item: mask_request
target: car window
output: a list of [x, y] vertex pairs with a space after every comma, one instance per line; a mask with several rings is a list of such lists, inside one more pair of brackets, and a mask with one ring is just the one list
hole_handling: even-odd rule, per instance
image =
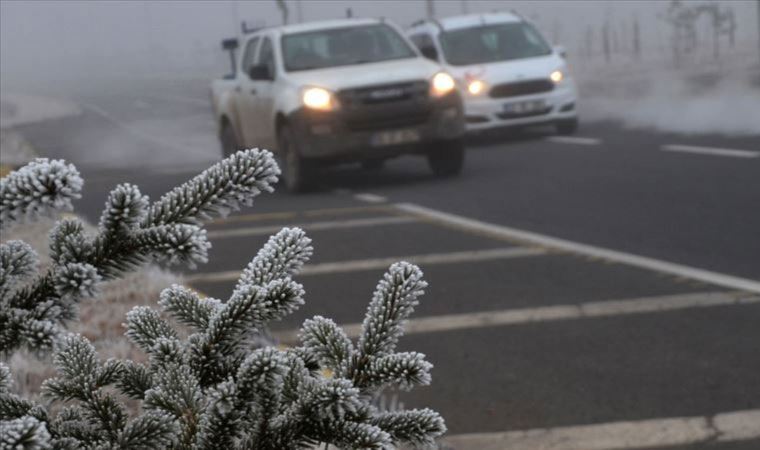
[[453, 65], [465, 65], [519, 59], [547, 55], [551, 53], [551, 48], [536, 29], [531, 24], [524, 22], [480, 26], [458, 30], [447, 31], [441, 34], [441, 44], [446, 60]]
[[250, 67], [254, 64], [254, 60], [256, 48], [259, 41], [259, 37], [255, 37], [249, 40], [246, 46], [242, 60], [242, 65], [241, 70], [248, 74]]
[[282, 46], [285, 68], [289, 71], [295, 71], [375, 62], [396, 59], [417, 57], [416, 53], [412, 50], [405, 40], [390, 26], [383, 24], [378, 24], [320, 30], [291, 34], [283, 37]]
[[264, 38], [261, 45], [256, 64], [261, 65], [265, 65], [268, 67], [270, 75], [274, 76], [275, 72], [275, 62], [273, 48], [270, 38]]

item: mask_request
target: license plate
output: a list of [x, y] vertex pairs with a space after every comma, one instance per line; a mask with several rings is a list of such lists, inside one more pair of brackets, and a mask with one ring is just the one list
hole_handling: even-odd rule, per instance
[[370, 143], [373, 146], [384, 146], [401, 144], [420, 141], [420, 136], [418, 131], [414, 129], [403, 129], [401, 130], [393, 130], [376, 133], [371, 136]]
[[519, 114], [535, 112], [544, 110], [547, 106], [543, 100], [535, 100], [533, 101], [528, 101], [508, 103], [503, 105], [503, 112], [510, 114]]

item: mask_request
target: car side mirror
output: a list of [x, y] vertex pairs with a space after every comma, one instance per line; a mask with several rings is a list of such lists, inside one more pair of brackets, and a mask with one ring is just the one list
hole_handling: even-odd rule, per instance
[[438, 53], [436, 48], [432, 45], [427, 45], [420, 48], [420, 50], [421, 54], [426, 58], [434, 61], [438, 61]]
[[567, 57], [567, 52], [564, 46], [560, 45], [555, 45], [554, 48], [555, 53], [557, 54], [564, 59], [568, 58]]
[[271, 74], [268, 65], [253, 65], [249, 67], [248, 74], [251, 80], [273, 80], [273, 74]]

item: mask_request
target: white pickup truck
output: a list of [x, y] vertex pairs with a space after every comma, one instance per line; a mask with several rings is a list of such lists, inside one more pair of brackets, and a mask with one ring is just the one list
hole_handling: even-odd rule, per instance
[[[316, 166], [360, 161], [366, 168], [379, 168], [385, 159], [405, 154], [425, 155], [434, 174], [442, 176], [458, 174], [463, 166], [464, 150], [462, 139], [464, 128], [462, 100], [454, 79], [437, 64], [423, 57], [395, 26], [383, 20], [369, 19], [346, 19], [266, 28], [245, 36], [241, 53], [233, 60], [233, 74], [212, 82], [212, 100], [224, 155], [242, 148], [258, 147], [272, 149], [279, 160], [287, 189], [298, 192], [307, 187]], [[230, 49], [236, 44], [228, 40], [224, 48]]]

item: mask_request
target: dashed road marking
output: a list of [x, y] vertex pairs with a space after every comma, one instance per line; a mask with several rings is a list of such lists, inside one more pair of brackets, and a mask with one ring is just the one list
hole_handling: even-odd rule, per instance
[[670, 144], [661, 146], [663, 151], [678, 152], [690, 153], [706, 155], [720, 156], [740, 158], [755, 158], [760, 157], [760, 151], [756, 151], [733, 149], [720, 148], [696, 146], [684, 145]]
[[[299, 275], [320, 275], [370, 270], [384, 269], [399, 261], [406, 261], [420, 265], [448, 264], [539, 256], [546, 254], [545, 250], [537, 248], [511, 247], [482, 250], [402, 256], [333, 262], [305, 265]], [[194, 283], [234, 281], [239, 278], [241, 270], [192, 274], [184, 276], [185, 282]]]
[[717, 414], [713, 416], [666, 418], [550, 428], [516, 431], [466, 434], [449, 436], [443, 439], [446, 448], [490, 450], [609, 450], [650, 448], [688, 445], [712, 442], [733, 442], [760, 438], [760, 410], [755, 409]]
[[[524, 308], [422, 317], [408, 320], [405, 326], [405, 335], [425, 333], [444, 332], [457, 330], [509, 326], [530, 323], [536, 323], [641, 314], [710, 307], [753, 304], [760, 303], [760, 296], [745, 293], [727, 292], [703, 292], [699, 293], [668, 295], [617, 300], [598, 301], [573, 304], [547, 306], [532, 308]], [[362, 323], [353, 323], [340, 326], [349, 337], [358, 337], [361, 331]], [[295, 342], [298, 331], [291, 330], [273, 333], [281, 342]]]
[[738, 277], [651, 258], [590, 245], [584, 244], [500, 225], [492, 224], [449, 213], [444, 212], [413, 204], [404, 203], [394, 205], [403, 212], [417, 215], [422, 219], [477, 233], [512, 241], [519, 241], [548, 248], [599, 258], [658, 272], [666, 273], [719, 286], [756, 293], [760, 293], [760, 281]]
[[355, 199], [369, 203], [383, 203], [387, 201], [386, 197], [374, 194], [368, 193], [359, 193], [354, 195]]
[[[391, 225], [412, 223], [417, 221], [414, 217], [408, 216], [392, 216], [390, 217], [377, 217], [347, 220], [317, 222], [289, 225], [289, 227], [297, 227], [309, 231], [316, 231], [351, 228]], [[284, 227], [280, 225], [274, 226], [267, 226], [240, 228], [208, 231], [207, 236], [210, 238], [225, 238], [251, 236], [270, 235], [279, 231]]]
[[544, 138], [546, 140], [557, 143], [573, 144], [582, 145], [598, 145], [601, 143], [601, 139], [594, 138], [571, 136], [552, 136]]

